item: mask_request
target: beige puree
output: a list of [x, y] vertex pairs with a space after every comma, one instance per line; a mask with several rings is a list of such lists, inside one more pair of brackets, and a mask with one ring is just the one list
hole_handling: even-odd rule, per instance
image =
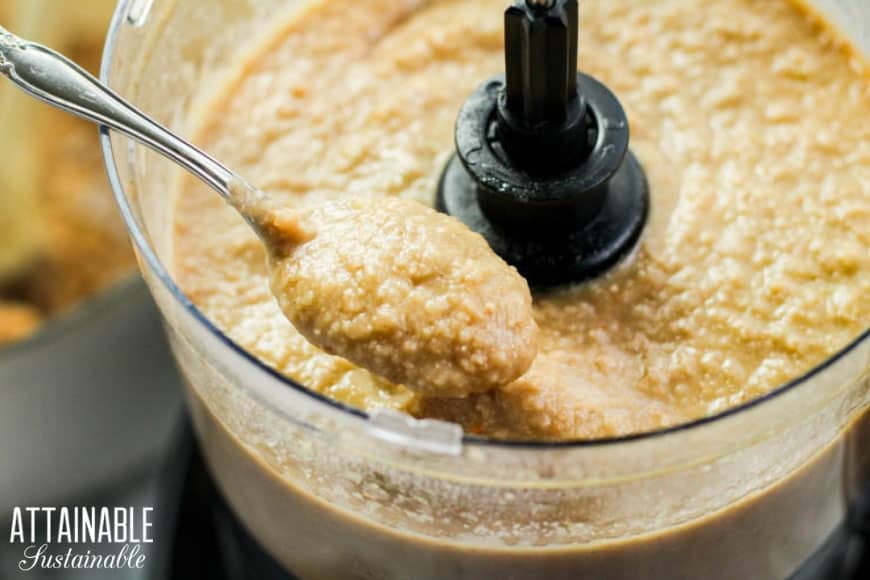
[[[388, 381], [313, 346], [285, 319], [271, 293], [263, 246], [242, 220], [213, 194], [189, 181], [178, 196], [174, 271], [186, 293], [221, 329], [269, 365], [324, 395], [367, 410], [384, 407], [460, 423], [469, 432], [491, 436], [546, 439], [592, 438], [643, 432], [710, 415], [757, 397], [808, 371], [854, 339], [870, 321], [870, 129], [870, 84], [866, 64], [813, 18], [787, 0], [587, 0], [581, 3], [581, 67], [613, 88], [626, 108], [632, 125], [632, 147], [648, 172], [653, 198], [652, 220], [635, 255], [601, 280], [534, 296], [540, 350], [529, 372], [509, 385], [463, 398], [435, 398]], [[650, 526], [614, 515], [637, 496], [608, 491], [631, 485], [630, 479], [584, 488], [512, 488], [510, 499], [490, 483], [492, 504], [462, 506], [466, 497], [487, 497], [472, 481], [455, 485], [409, 474], [407, 488], [386, 474], [360, 475], [337, 454], [331, 474], [283, 457], [270, 442], [287, 439], [288, 454], [334, 461], [306, 438], [285, 437], [277, 421], [204, 384], [189, 389], [194, 418], [209, 464], [235, 511], [268, 551], [302, 579], [670, 578], [785, 578], [794, 571], [842, 519], [852, 488], [867, 479], [868, 413], [814, 455], [771, 450], [771, 464], [794, 453], [800, 466], [759, 481], [720, 480], [734, 474], [765, 472], [763, 459], [711, 458], [712, 475], [702, 466], [687, 466], [686, 488], [666, 485], [668, 473], [653, 474], [642, 491], [660, 490], [644, 511], [668, 524]], [[437, 179], [451, 150], [455, 113], [476, 84], [503, 69], [502, 0], [434, 1], [334, 0], [312, 2], [270, 40], [215, 103], [199, 141], [287, 207], [316, 207], [331, 200], [405, 198], [431, 203]], [[708, 498], [707, 515], [668, 519], [683, 495], [700, 496], [709, 482], [731, 499]], [[513, 538], [509, 530], [547, 519], [556, 527]], [[818, 426], [794, 431], [795, 440]]]
[[537, 353], [537, 329], [532, 313], [529, 287], [525, 280], [492, 251], [484, 239], [455, 219], [412, 200], [397, 198], [369, 198], [332, 201], [308, 209], [276, 206], [273, 199], [240, 181], [230, 185], [230, 202], [249, 221], [267, 249], [272, 291], [284, 315], [306, 339], [326, 352], [346, 358], [383, 377], [430, 396], [463, 396], [505, 385], [527, 371]]
[[[616, 1], [583, 3], [583, 68], [609, 85], [626, 105], [633, 131], [632, 146], [646, 168], [653, 192], [654, 216], [636, 256], [601, 280], [536, 296], [534, 308], [540, 332], [538, 357], [525, 377], [499, 390], [462, 399], [430, 399], [317, 349], [286, 321], [271, 294], [263, 248], [244, 222], [210, 193], [191, 186], [178, 200], [176, 250], [176, 275], [195, 303], [235, 340], [267, 363], [316, 391], [367, 410], [383, 406], [459, 422], [469, 431], [497, 437], [590, 438], [647, 431], [711, 414], [758, 396], [809, 370], [856, 337], [870, 322], [870, 126], [870, 87], [865, 64], [788, 2]], [[409, 3], [377, 0], [314, 2], [251, 62], [216, 105], [203, 137], [206, 146], [283, 204], [310, 206], [334, 199], [397, 196], [431, 203], [437, 179], [451, 147], [456, 111], [476, 85], [502, 68], [502, 0]], [[360, 262], [378, 258], [360, 247]]]

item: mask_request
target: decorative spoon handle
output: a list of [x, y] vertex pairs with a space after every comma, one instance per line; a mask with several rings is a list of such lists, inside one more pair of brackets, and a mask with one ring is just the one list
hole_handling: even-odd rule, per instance
[[229, 196], [229, 184], [238, 179], [233, 172], [212, 157], [168, 130], [133, 106], [79, 66], [62, 55], [46, 47], [19, 38], [0, 27], [0, 72], [26, 92], [51, 105], [93, 122], [119, 131], [164, 155], [190, 171], [209, 185], [225, 198]]

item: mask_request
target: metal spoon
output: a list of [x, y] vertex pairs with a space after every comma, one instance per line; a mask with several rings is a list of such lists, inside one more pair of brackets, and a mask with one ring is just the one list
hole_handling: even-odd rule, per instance
[[[309, 341], [328, 352], [342, 356], [386, 378], [432, 396], [463, 396], [505, 385], [527, 371], [537, 352], [537, 333], [527, 281], [494, 254], [483, 239], [452, 218], [410, 200], [342, 200], [311, 209], [283, 208], [215, 159], [146, 116], [69, 59], [51, 49], [19, 38], [0, 27], [0, 72], [30, 95], [75, 115], [116, 130], [157, 151], [195, 175], [227, 200], [250, 224], [268, 249], [273, 291], [285, 316]], [[393, 291], [387, 300], [378, 289], [387, 283]], [[367, 296], [367, 301], [342, 299], [349, 294]], [[424, 313], [439, 304], [438, 317]]]
[[102, 84], [80, 66], [53, 50], [17, 37], [0, 26], [0, 71], [22, 89], [38, 99], [75, 115], [119, 131], [164, 155], [194, 174], [227, 199], [230, 194], [229, 187], [238, 177], [221, 163], [151, 119]]

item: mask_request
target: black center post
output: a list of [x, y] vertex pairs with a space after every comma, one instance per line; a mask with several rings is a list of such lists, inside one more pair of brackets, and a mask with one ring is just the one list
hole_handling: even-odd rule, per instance
[[456, 127], [456, 154], [450, 160], [439, 184], [437, 208], [454, 216], [485, 237], [495, 252], [519, 270], [537, 288], [587, 280], [609, 270], [637, 244], [649, 214], [649, 189], [642, 168], [629, 149], [629, 127], [624, 110], [614, 95], [596, 79], [577, 71], [579, 26], [578, 0], [519, 0], [505, 12], [506, 74], [487, 81], [467, 101], [460, 112]]

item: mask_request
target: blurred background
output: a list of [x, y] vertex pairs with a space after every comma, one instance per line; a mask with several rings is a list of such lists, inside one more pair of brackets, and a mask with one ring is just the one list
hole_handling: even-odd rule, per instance
[[[179, 381], [162, 335], [158, 314], [136, 270], [134, 257], [104, 173], [97, 128], [20, 95], [10, 83], [0, 82], [0, 534], [0, 578], [15, 578], [22, 548], [7, 543], [13, 506], [157, 506], [156, 478], [169, 452], [182, 416]], [[14, 32], [59, 50], [97, 74], [104, 40], [115, 1], [0, 0], [0, 24]], [[44, 576], [30, 571], [28, 578], [121, 578], [119, 571], [72, 573], [62, 571]]]

